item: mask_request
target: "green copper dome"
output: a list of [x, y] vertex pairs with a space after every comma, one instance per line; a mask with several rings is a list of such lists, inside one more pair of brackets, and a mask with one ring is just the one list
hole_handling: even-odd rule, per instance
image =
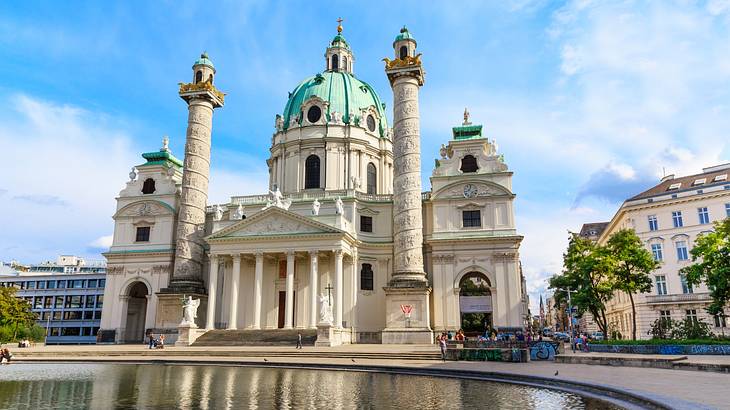
[[400, 31], [400, 32], [396, 37], [394, 41], [394, 44], [399, 41], [406, 40], [411, 40], [414, 42], [416, 42], [415, 38], [411, 35], [407, 28], [404, 26]]
[[333, 47], [343, 47], [349, 49], [350, 49], [350, 46], [342, 35], [338, 33], [333, 39], [330, 44]]
[[[283, 113], [284, 129], [289, 128], [290, 118], [300, 114], [301, 105], [314, 96], [329, 102], [329, 107], [325, 112], [327, 119], [331, 120], [331, 113], [335, 111], [342, 114], [342, 122], [350, 124], [360, 124], [364, 119], [359, 118], [363, 109], [374, 106], [380, 118], [378, 130], [380, 136], [385, 138], [387, 127], [387, 122], [384, 105], [378, 95], [370, 85], [358, 79], [349, 72], [326, 71], [303, 80], [291, 93]], [[301, 124], [303, 115], [298, 116]], [[351, 111], [355, 118], [350, 118]]]
[[206, 52], [205, 52], [201, 54], [200, 58], [195, 61], [193, 66], [202, 65], [204, 65], [209, 67], [214, 70], [215, 70], [214, 66], [212, 62], [209, 58]]

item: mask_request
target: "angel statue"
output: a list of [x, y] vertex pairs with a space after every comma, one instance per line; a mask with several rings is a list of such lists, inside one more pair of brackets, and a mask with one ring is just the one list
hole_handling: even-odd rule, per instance
[[318, 200], [318, 199], [315, 198], [314, 202], [312, 204], [312, 215], [318, 215], [320, 210], [321, 204]]
[[342, 201], [340, 197], [338, 196], [335, 201], [336, 213], [336, 214], [341, 215], [345, 214], [344, 213], [344, 206]]
[[192, 296], [188, 296], [183, 302], [183, 320], [181, 325], [192, 325], [191, 327], [195, 326], [195, 320], [197, 317], [197, 310], [201, 303], [200, 299], [193, 299]]
[[216, 204], [214, 207], [214, 221], [219, 221], [222, 219], [224, 211], [222, 207], [221, 206]]
[[322, 294], [319, 296], [320, 306], [320, 323], [327, 323], [331, 324], [333, 320], [331, 307], [329, 303], [329, 299], [327, 295]]

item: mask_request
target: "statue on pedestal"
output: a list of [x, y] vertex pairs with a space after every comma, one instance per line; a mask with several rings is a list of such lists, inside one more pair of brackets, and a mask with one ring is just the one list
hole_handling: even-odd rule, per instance
[[317, 198], [316, 198], [312, 204], [312, 215], [313, 215], [317, 216], [319, 213], [321, 205]]
[[187, 299], [183, 299], [183, 321], [179, 324], [182, 326], [197, 327], [195, 324], [195, 320], [197, 317], [197, 310], [200, 305], [200, 299], [193, 299], [192, 296], [188, 296]]
[[338, 196], [335, 201], [336, 214], [341, 215], [345, 214], [344, 213], [344, 206], [342, 201], [340, 197]]
[[329, 297], [323, 294], [319, 296], [320, 306], [320, 323], [332, 324], [333, 320], [332, 309], [330, 305]]

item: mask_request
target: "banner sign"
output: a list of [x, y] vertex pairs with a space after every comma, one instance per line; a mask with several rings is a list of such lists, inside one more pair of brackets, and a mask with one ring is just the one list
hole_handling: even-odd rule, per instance
[[460, 309], [461, 313], [487, 313], [492, 312], [492, 300], [491, 296], [460, 296], [459, 299]]

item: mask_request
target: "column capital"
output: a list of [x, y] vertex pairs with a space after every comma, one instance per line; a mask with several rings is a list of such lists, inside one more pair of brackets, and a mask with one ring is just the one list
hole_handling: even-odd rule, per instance
[[287, 251], [286, 249], [286, 253], [287, 257], [294, 256], [295, 252], [296, 251], [292, 249], [288, 249]]
[[318, 256], [319, 250], [310, 250], [307, 252], [311, 255], [310, 256], [314, 258]]
[[343, 249], [339, 248], [331, 251], [335, 254], [335, 256], [340, 258], [342, 257], [344, 253]]
[[262, 251], [255, 251], [254, 254], [257, 260], [262, 259], [263, 259], [264, 255], [264, 252]]

